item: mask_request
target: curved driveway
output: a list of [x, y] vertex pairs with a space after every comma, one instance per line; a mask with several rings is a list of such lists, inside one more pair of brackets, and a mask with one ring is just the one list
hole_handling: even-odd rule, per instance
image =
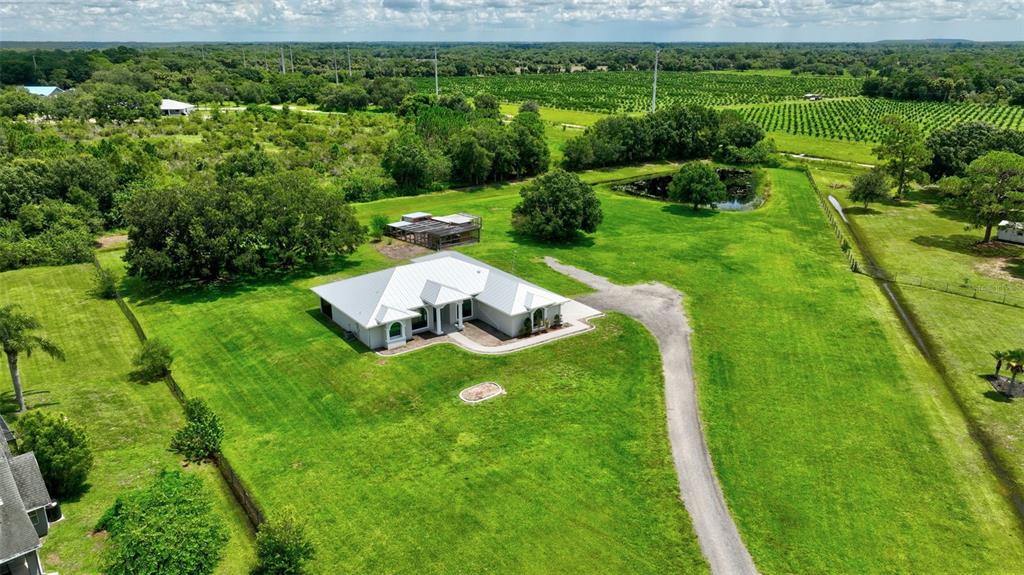
[[658, 341], [662, 357], [665, 386], [665, 398], [669, 438], [682, 498], [693, 523], [700, 544], [714, 574], [743, 575], [758, 573], [742, 540], [728, 510], [715, 474], [701, 427], [693, 371], [688, 322], [682, 306], [682, 294], [658, 282], [632, 286], [619, 286], [602, 277], [559, 262], [552, 257], [545, 257], [545, 262], [554, 269], [586, 284], [598, 291], [576, 299], [599, 309], [620, 312], [642, 322]]

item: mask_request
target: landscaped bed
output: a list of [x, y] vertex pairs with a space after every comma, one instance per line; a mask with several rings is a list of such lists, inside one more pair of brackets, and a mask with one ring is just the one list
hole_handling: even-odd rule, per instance
[[474, 404], [482, 402], [504, 394], [505, 390], [501, 386], [494, 382], [484, 382], [462, 390], [459, 394], [460, 399], [466, 403], [470, 404]]

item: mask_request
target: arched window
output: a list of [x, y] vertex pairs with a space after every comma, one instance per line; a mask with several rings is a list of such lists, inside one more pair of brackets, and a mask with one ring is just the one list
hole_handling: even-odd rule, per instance
[[535, 330], [542, 326], [544, 319], [544, 308], [537, 308], [533, 313], [533, 326]]
[[393, 322], [389, 327], [389, 339], [398, 339], [402, 338], [402, 332], [403, 330], [401, 322]]

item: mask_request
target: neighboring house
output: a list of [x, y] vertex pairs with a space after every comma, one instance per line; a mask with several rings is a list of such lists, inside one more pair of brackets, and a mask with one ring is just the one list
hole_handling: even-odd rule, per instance
[[[42, 545], [41, 538], [47, 536], [49, 529], [47, 510], [57, 505], [49, 496], [34, 454], [28, 453], [15, 456], [9, 451], [7, 435], [0, 434], [0, 575], [39, 575], [43, 573], [38, 553]], [[0, 427], [6, 428], [6, 424], [0, 416]]]
[[819, 101], [823, 99], [823, 96], [819, 94], [812, 93], [808, 93], [804, 95], [804, 99], [810, 101]]
[[[34, 95], [46, 97], [52, 97], [65, 91], [57, 86], [24, 86], [25, 90]], [[1, 571], [0, 575], [2, 575]]]
[[998, 223], [997, 240], [1017, 244], [1024, 244], [1024, 223], [1004, 220]]
[[561, 307], [568, 299], [458, 252], [441, 252], [415, 259], [412, 263], [319, 286], [312, 289], [321, 299], [321, 312], [372, 349], [401, 347], [416, 334], [428, 331], [437, 334], [461, 330], [465, 320], [477, 319], [511, 337], [543, 328], [561, 315]]
[[197, 109], [195, 105], [170, 99], [162, 99], [160, 106], [161, 114], [164, 116], [187, 116]]
[[385, 235], [404, 241], [436, 250], [479, 242], [482, 225], [481, 217], [468, 214], [460, 213], [437, 217], [425, 212], [416, 212], [403, 215], [400, 221], [389, 223], [385, 229]]

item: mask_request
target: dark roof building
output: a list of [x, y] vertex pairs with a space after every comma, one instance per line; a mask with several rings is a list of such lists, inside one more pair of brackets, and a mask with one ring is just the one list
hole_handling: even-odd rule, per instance
[[4, 429], [7, 433], [0, 433], [0, 573], [15, 575], [41, 575], [43, 571], [37, 551], [43, 546], [41, 538], [48, 534], [49, 524], [46, 511], [56, 504], [48, 493], [33, 452], [12, 456], [8, 447], [8, 441], [14, 437], [0, 416], [0, 429]]

